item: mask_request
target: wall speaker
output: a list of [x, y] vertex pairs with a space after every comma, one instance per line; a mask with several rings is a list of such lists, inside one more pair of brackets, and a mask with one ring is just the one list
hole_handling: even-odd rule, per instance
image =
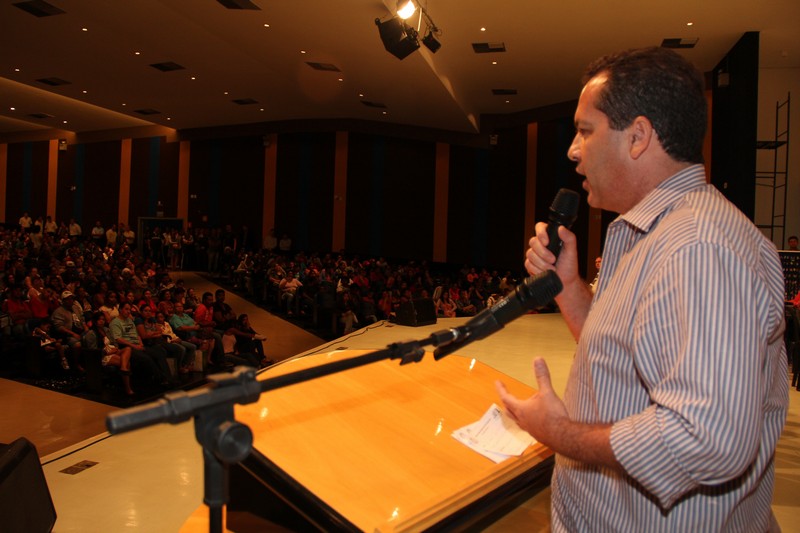
[[56, 520], [56, 511], [43, 472], [36, 449], [32, 443], [24, 438], [20, 438], [9, 445], [0, 443], [0, 529], [7, 533], [35, 533], [52, 531]]
[[396, 323], [399, 325], [413, 326], [414, 327], [433, 324], [437, 322], [436, 310], [432, 299], [428, 298], [418, 299], [407, 302], [401, 304], [396, 315]]

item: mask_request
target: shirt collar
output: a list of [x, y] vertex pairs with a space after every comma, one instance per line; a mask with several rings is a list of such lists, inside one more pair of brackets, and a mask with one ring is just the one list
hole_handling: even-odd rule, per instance
[[706, 185], [705, 168], [700, 164], [693, 164], [673, 175], [665, 180], [643, 198], [639, 203], [626, 213], [619, 216], [618, 220], [623, 220], [638, 230], [644, 233], [648, 232], [660, 216], [666, 210], [678, 199], [682, 197], [688, 192]]

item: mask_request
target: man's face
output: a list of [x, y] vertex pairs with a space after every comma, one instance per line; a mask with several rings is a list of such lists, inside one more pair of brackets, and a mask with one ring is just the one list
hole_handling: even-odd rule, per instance
[[788, 241], [789, 248], [792, 250], [796, 250], [798, 247], [798, 239], [794, 238], [790, 238]]
[[588, 202], [591, 206], [621, 213], [618, 200], [624, 187], [622, 167], [627, 151], [625, 131], [612, 130], [607, 116], [595, 106], [606, 79], [603, 73], [591, 79], [582, 91], [575, 114], [576, 135], [568, 151], [568, 158], [577, 163], [576, 171], [585, 177], [582, 186], [588, 193]]

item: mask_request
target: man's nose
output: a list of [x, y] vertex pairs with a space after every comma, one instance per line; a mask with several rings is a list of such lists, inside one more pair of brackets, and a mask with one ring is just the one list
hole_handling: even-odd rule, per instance
[[580, 159], [580, 152], [578, 138], [577, 133], [574, 138], [572, 143], [569, 148], [567, 154], [568, 159], [574, 162], [578, 162]]

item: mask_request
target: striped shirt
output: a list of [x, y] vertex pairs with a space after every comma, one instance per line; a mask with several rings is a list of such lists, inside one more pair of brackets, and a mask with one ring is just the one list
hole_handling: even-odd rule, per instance
[[666, 180], [629, 212], [617, 218], [608, 229], [599, 284], [579, 340], [564, 399], [571, 419], [582, 422], [612, 424], [611, 446], [625, 473], [588, 466], [558, 455], [552, 484], [553, 531], [765, 531], [770, 528], [774, 473], [773, 454], [786, 418], [788, 404], [783, 309], [783, 274], [775, 248], [751, 222], [706, 181], [702, 165], [692, 165]]

